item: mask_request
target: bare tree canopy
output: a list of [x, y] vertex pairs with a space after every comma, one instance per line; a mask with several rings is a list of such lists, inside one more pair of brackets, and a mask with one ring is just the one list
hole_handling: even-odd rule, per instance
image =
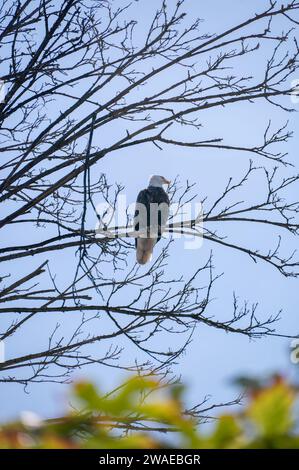
[[[166, 231], [203, 237], [203, 241], [226, 250], [237, 251], [259, 263], [265, 263], [285, 277], [296, 277], [299, 273], [299, 261], [292, 249], [286, 255], [285, 235], [298, 236], [298, 201], [289, 200], [288, 189], [298, 185], [299, 176], [294, 173], [287, 156], [287, 142], [292, 133], [285, 122], [277, 129], [269, 120], [251, 145], [231, 141], [223, 141], [220, 129], [213, 129], [214, 137], [203, 137], [202, 123], [209, 109], [235, 109], [237, 104], [254, 106], [262, 100], [286, 114], [292, 111], [291, 97], [297, 91], [292, 81], [297, 76], [299, 48], [295, 38], [298, 27], [299, 2], [278, 3], [271, 0], [265, 9], [255, 12], [243, 22], [217, 33], [206, 32], [202, 20], [189, 18], [184, 1], [162, 2], [145, 30], [140, 30], [134, 16], [134, 2], [88, 0], [26, 1], [2, 0], [0, 30], [1, 74], [5, 95], [0, 107], [0, 140], [1, 268], [0, 289], [1, 339], [8, 343], [18, 342], [30, 329], [33, 323], [52, 316], [57, 324], [51, 331], [41, 331], [44, 347], [28, 344], [28, 353], [8, 358], [0, 364], [1, 381], [25, 384], [43, 381], [67, 382], [72, 371], [87, 364], [96, 364], [130, 370], [167, 371], [187, 347], [196, 327], [203, 325], [252, 337], [280, 335], [275, 329], [280, 312], [260, 318], [256, 305], [240, 304], [236, 296], [227, 320], [217, 319], [217, 312], [209, 309], [214, 285], [220, 274], [214, 270], [213, 256], [200, 262], [188, 279], [167, 273], [167, 261], [175, 239], [161, 246], [152, 264], [140, 269], [134, 262], [134, 236], [129, 215], [124, 229], [106, 226], [104, 213], [96, 213], [97, 203], [106, 202], [113, 210], [123, 189], [122, 185], [112, 185], [100, 164], [129, 148], [140, 153], [140, 160], [153, 146], [166, 152], [177, 146], [183, 152], [190, 148], [197, 152], [212, 149], [250, 158], [240, 180], [230, 178], [225, 188], [214, 188], [214, 200], [207, 200], [192, 183], [173, 182], [169, 190], [170, 199], [181, 207], [197, 198], [203, 203], [203, 230], [198, 230], [198, 220], [187, 220], [183, 226], [170, 219]], [[237, 222], [246, 225], [250, 231], [263, 224], [280, 232], [277, 244], [263, 251], [255, 237], [247, 246], [226, 236], [228, 226]], [[246, 68], [248, 57], [259, 57], [265, 46], [272, 51], [255, 74]], [[73, 254], [74, 265], [58, 276], [55, 261], [66, 251]], [[262, 187], [253, 203], [245, 195], [254, 192], [257, 174]], [[136, 362], [127, 360], [126, 344], [135, 355]], [[32, 268], [24, 273], [24, 264], [29, 258]], [[32, 242], [32, 232], [39, 238]], [[100, 231], [94, 229], [98, 220]]]

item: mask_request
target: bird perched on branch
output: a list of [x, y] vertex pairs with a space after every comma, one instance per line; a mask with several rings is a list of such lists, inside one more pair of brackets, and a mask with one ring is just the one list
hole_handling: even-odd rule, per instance
[[154, 246], [160, 239], [168, 219], [169, 213], [169, 198], [163, 187], [164, 184], [168, 186], [171, 182], [162, 176], [155, 175], [150, 178], [148, 187], [140, 191], [137, 198], [134, 221], [134, 230], [139, 233], [135, 239], [136, 253], [136, 259], [139, 264], [146, 264], [151, 258]]

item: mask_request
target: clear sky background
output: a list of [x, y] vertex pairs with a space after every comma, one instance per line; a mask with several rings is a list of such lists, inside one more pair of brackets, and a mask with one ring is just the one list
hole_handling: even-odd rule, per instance
[[[290, 341], [274, 337], [251, 341], [245, 336], [227, 333], [204, 326], [197, 328], [190, 346], [173, 369], [189, 387], [188, 396], [195, 404], [207, 395], [211, 395], [211, 402], [222, 402], [233, 399], [239, 393], [231, 384], [231, 379], [240, 374], [267, 376], [270, 372], [279, 371], [290, 376], [298, 376], [298, 368], [290, 363]], [[172, 276], [182, 272], [187, 278], [206, 259], [213, 247], [216, 272], [226, 272], [216, 284], [210, 311], [219, 319], [231, 316], [233, 290], [239, 296], [240, 301], [259, 302], [259, 311], [262, 318], [283, 309], [278, 327], [279, 332], [293, 335], [299, 333], [298, 316], [298, 294], [299, 280], [283, 278], [279, 272], [260, 262], [256, 264], [243, 254], [236, 251], [213, 246], [205, 240], [201, 249], [196, 251], [184, 249], [182, 240], [177, 240], [171, 248], [168, 271]], [[119, 182], [124, 184], [128, 202], [133, 202], [141, 188], [146, 187], [150, 174], [161, 174], [172, 180], [178, 175], [181, 181], [195, 182], [198, 194], [202, 197], [206, 194], [213, 198], [222, 192], [230, 176], [239, 178], [248, 168], [250, 155], [244, 153], [199, 149], [188, 149], [177, 147], [167, 147], [161, 152], [152, 145], [117, 152], [101, 161], [94, 171], [105, 172], [110, 183]], [[203, 112], [203, 138], [223, 137], [228, 144], [254, 144], [262, 141], [264, 131], [269, 119], [278, 127], [289, 119], [289, 127], [295, 130], [294, 138], [284, 147], [289, 153], [289, 160], [298, 167], [298, 114], [294, 113], [288, 115], [264, 102], [252, 104], [238, 104], [222, 110], [217, 109]], [[0, 386], [0, 419], [14, 418], [23, 410], [32, 410], [43, 416], [54, 416], [60, 413], [67, 402], [67, 387], [59, 384], [38, 384], [28, 387], [26, 393], [21, 385], [9, 384]], [[191, 18], [198, 16], [206, 20], [202, 24], [202, 32], [219, 32], [262, 10], [268, 3], [262, 0], [245, 1], [231, 0], [217, 0], [203, 1], [187, 0], [185, 8]], [[6, 344], [7, 357], [11, 357], [29, 351], [31, 344], [38, 344], [40, 333], [54, 325], [58, 316], [51, 319], [41, 318], [24, 329], [17, 345]], [[276, 240], [273, 230], [262, 228], [256, 231], [245, 225], [231, 224], [228, 232], [234, 239], [249, 243], [254, 240], [260, 247], [274, 248]], [[125, 374], [117, 370], [93, 366], [77, 371], [73, 378], [85, 377], [98, 383], [107, 390], [117, 384]], [[153, 11], [159, 4], [159, 0], [147, 1], [136, 2], [135, 14], [139, 21], [139, 35], [148, 24]], [[273, 45], [268, 44], [262, 54], [247, 59], [240, 66], [250, 74], [262, 73], [265, 56], [270, 54]], [[48, 259], [55, 261], [55, 273], [62, 278], [74, 268], [73, 254], [61, 254]], [[263, 194], [262, 181], [258, 176], [245, 195], [251, 202]], [[32, 261], [16, 262], [16, 273], [27, 272]], [[296, 242], [292, 237], [286, 236], [285, 250], [296, 248]], [[26, 234], [27, 239], [37, 240], [47, 234], [30, 232]], [[129, 345], [125, 356], [133, 358], [137, 353]], [[288, 198], [294, 200], [298, 197], [298, 190], [288, 191]], [[285, 177], [296, 170], [282, 169], [282, 173]], [[255, 158], [254, 163], [258, 165], [265, 162]], [[128, 261], [129, 265], [134, 263], [133, 255]], [[172, 335], [169, 341], [172, 346], [174, 340]], [[94, 139], [101, 139], [100, 135], [96, 134]], [[60, 315], [59, 320], [63, 326], [63, 319]], [[156, 251], [162, 249], [158, 244]], [[7, 233], [8, 239], [13, 234]], [[282, 31], [286, 25], [281, 24]], [[184, 135], [188, 137], [188, 130]]]

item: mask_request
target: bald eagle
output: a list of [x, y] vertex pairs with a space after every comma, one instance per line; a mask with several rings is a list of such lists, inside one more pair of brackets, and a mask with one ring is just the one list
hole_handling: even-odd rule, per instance
[[169, 213], [169, 199], [167, 194], [163, 188], [163, 184], [169, 185], [171, 182], [162, 176], [155, 175], [150, 178], [148, 187], [140, 191], [137, 197], [134, 220], [134, 229], [139, 235], [135, 238], [136, 254], [136, 259], [139, 264], [146, 264], [151, 258], [154, 246], [160, 239], [168, 219]]

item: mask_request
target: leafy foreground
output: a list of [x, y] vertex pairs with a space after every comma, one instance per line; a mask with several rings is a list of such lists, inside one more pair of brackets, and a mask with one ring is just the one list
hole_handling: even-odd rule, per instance
[[[76, 408], [60, 418], [42, 421], [33, 413], [23, 413], [21, 421], [0, 425], [0, 448], [122, 448], [164, 448], [168, 447], [189, 448], [299, 448], [299, 435], [296, 429], [296, 402], [298, 395], [298, 390], [278, 375], [269, 384], [251, 389], [247, 399], [247, 403], [240, 413], [222, 415], [215, 423], [212, 432], [207, 434], [198, 429], [198, 424], [184, 409], [182, 399], [183, 387], [177, 384], [162, 383], [155, 377], [148, 377], [135, 376], [125, 382], [110, 394], [101, 394], [93, 384], [86, 382], [78, 382], [72, 388], [72, 395], [76, 403]], [[176, 438], [165, 438], [166, 433]]]

